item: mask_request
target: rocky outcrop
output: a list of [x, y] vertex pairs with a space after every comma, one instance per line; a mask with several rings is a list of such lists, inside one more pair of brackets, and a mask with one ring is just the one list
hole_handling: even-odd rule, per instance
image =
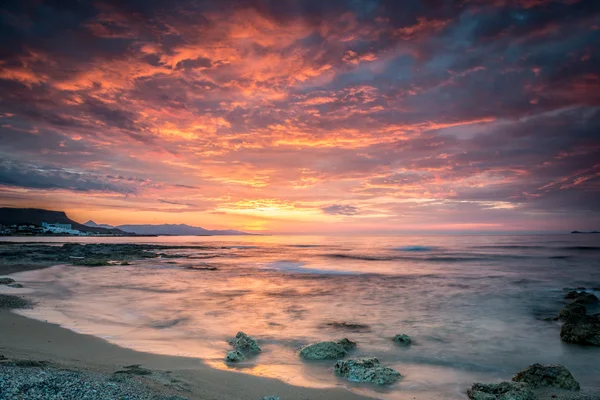
[[344, 338], [337, 341], [329, 341], [313, 343], [303, 347], [300, 349], [299, 354], [302, 358], [309, 360], [314, 360], [337, 359], [344, 357], [348, 351], [356, 347], [356, 343]]
[[237, 350], [235, 350], [227, 352], [225, 359], [229, 362], [238, 362], [246, 360], [246, 358], [243, 353]]
[[1, 278], [0, 279], [0, 285], [7, 285], [11, 284], [15, 282], [14, 279], [3, 277]]
[[412, 340], [408, 335], [404, 334], [398, 334], [394, 337], [393, 341], [399, 345], [408, 346], [412, 343]]
[[576, 391], [580, 389], [580, 385], [573, 377], [569, 370], [563, 366], [559, 365], [543, 365], [536, 363], [517, 373], [512, 379], [513, 381], [527, 383], [533, 388], [542, 387], [551, 387]]
[[535, 400], [535, 396], [528, 384], [517, 382], [503, 382], [496, 384], [489, 384], [475, 383], [467, 392], [469, 399], [474, 400]]
[[382, 366], [377, 358], [372, 357], [368, 358], [363, 358], [348, 360], [341, 360], [336, 363], [334, 367], [335, 373], [340, 376], [344, 377], [353, 382], [367, 382], [379, 385], [385, 385], [394, 383], [401, 378], [401, 374], [393, 369], [391, 368]]
[[588, 316], [587, 315], [579, 316], [575, 316], [568, 319], [563, 325], [560, 334], [561, 340], [568, 343], [574, 343], [578, 344], [600, 346], [600, 314]]
[[257, 341], [251, 337], [240, 331], [229, 342], [236, 350], [249, 353], [260, 353], [262, 350]]
[[579, 303], [569, 303], [562, 308], [559, 312], [558, 319], [568, 319], [572, 317], [577, 317], [584, 316], [587, 311], [585, 306]]

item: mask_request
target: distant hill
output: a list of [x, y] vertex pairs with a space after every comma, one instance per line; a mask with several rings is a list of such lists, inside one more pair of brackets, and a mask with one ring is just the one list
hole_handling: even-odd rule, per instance
[[207, 236], [218, 235], [248, 235], [248, 233], [234, 230], [208, 230], [201, 227], [196, 227], [183, 224], [166, 224], [162, 225], [121, 225], [116, 227], [123, 231], [133, 233], [140, 235], [161, 235], [184, 236], [188, 235], [193, 236], [203, 235]]
[[115, 228], [108, 229], [101, 227], [92, 227], [81, 224], [70, 219], [65, 212], [31, 208], [0, 208], [0, 224], [9, 226], [23, 224], [41, 226], [43, 222], [52, 223], [71, 224], [72, 228], [83, 232], [88, 232], [104, 234], [124, 234], [125, 232]]
[[572, 231], [571, 234], [600, 234], [600, 231], [580, 232], [582, 231]]
[[94, 228], [98, 228], [115, 229], [115, 227], [111, 225], [105, 224], [98, 224], [93, 221], [94, 220], [90, 220], [86, 222], [83, 225]]

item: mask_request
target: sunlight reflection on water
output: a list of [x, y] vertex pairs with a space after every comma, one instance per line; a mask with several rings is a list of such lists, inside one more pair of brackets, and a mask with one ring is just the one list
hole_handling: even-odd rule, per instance
[[[212, 367], [277, 378], [293, 384], [317, 387], [344, 386], [376, 397], [398, 399], [414, 397], [460, 399], [471, 382], [503, 380], [533, 362], [565, 364], [583, 385], [592, 385], [600, 370], [597, 360], [600, 350], [561, 344], [558, 323], [541, 321], [541, 317], [555, 315], [562, 304], [563, 286], [600, 286], [599, 252], [576, 250], [588, 238], [567, 236], [431, 236], [421, 237], [351, 238], [317, 237], [139, 238], [140, 242], [193, 245], [206, 245], [206, 248], [172, 249], [165, 252], [177, 258], [143, 260], [128, 266], [93, 268], [59, 266], [44, 270], [19, 273], [19, 280], [35, 290], [33, 295], [41, 301], [41, 307], [21, 313], [104, 338], [125, 347], [164, 354], [200, 357]], [[360, 344], [352, 356], [377, 356], [383, 364], [397, 368], [405, 377], [402, 382], [386, 389], [352, 384], [333, 376], [332, 362], [304, 363], [297, 357], [296, 350], [309, 342], [347, 337]], [[230, 347], [226, 341], [241, 329], [259, 340], [264, 352], [236, 367], [222, 361]], [[399, 348], [390, 339], [398, 332], [412, 335], [415, 343], [409, 348]], [[103, 241], [118, 242], [125, 238], [102, 238]], [[351, 329], [352, 324], [366, 325], [364, 329]]]

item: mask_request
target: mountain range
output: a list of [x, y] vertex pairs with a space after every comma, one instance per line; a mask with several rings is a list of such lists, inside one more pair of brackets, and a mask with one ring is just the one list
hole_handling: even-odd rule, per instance
[[69, 218], [64, 211], [56, 211], [32, 208], [0, 208], [0, 225], [10, 226], [13, 225], [30, 225], [41, 226], [43, 222], [50, 223], [70, 224], [72, 229], [84, 232], [88, 232], [100, 234], [125, 235], [129, 234], [146, 235], [171, 235], [175, 236], [192, 235], [196, 236], [201, 235], [205, 236], [220, 235], [248, 235], [248, 233], [234, 230], [210, 230], [200, 227], [196, 227], [183, 224], [175, 225], [171, 224], [159, 225], [127, 225], [113, 226], [105, 224], [98, 224], [91, 220], [83, 224], [77, 222]]
[[96, 228], [115, 228], [125, 232], [138, 234], [139, 235], [160, 235], [183, 236], [203, 236], [226, 235], [248, 235], [248, 233], [234, 230], [210, 230], [199, 227], [191, 226], [184, 224], [173, 224], [151, 225], [121, 225], [114, 227], [110, 225], [102, 224], [98, 224], [90, 220], [83, 225]]

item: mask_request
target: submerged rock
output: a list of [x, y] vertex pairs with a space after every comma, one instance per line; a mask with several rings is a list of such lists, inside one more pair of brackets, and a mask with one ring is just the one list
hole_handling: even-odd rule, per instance
[[398, 334], [394, 337], [393, 341], [398, 344], [406, 346], [410, 345], [412, 342], [412, 340], [408, 335], [404, 334]]
[[336, 363], [334, 367], [335, 372], [337, 375], [345, 377], [349, 380], [355, 382], [367, 382], [379, 385], [385, 385], [394, 383], [401, 378], [401, 374], [393, 369], [391, 368], [382, 366], [377, 358], [371, 357], [369, 358], [363, 358], [348, 360], [341, 360]]
[[568, 319], [562, 326], [560, 334], [561, 340], [565, 342], [578, 344], [600, 346], [600, 314], [590, 316], [584, 315], [579, 317], [575, 316]]
[[334, 321], [335, 322], [330, 322], [325, 324], [325, 326], [337, 329], [350, 331], [355, 332], [366, 332], [370, 331], [370, 327], [368, 325], [357, 323], [340, 322]]
[[0, 285], [7, 285], [11, 284], [15, 282], [15, 280], [10, 278], [9, 278], [4, 277], [0, 278]]
[[238, 362], [246, 360], [246, 357], [240, 351], [236, 350], [232, 351], [227, 352], [225, 359], [229, 362]]
[[576, 391], [580, 389], [580, 385], [573, 377], [569, 370], [563, 366], [559, 365], [543, 365], [536, 363], [517, 373], [512, 379], [514, 382], [522, 382], [530, 384], [533, 387], [552, 387]]
[[262, 351], [261, 347], [257, 344], [259, 343], [251, 337], [245, 334], [245, 333], [241, 331], [236, 334], [237, 335], [228, 342], [237, 350], [252, 353], [258, 353]]
[[19, 283], [12, 283], [7, 285], [8, 287], [17, 288], [23, 288], [23, 285]]
[[586, 307], [579, 303], [573, 302], [575, 303], [570, 303], [564, 306], [559, 312], [558, 319], [568, 319], [575, 316], [583, 316], [587, 313]]
[[528, 384], [519, 382], [503, 382], [496, 384], [489, 384], [475, 383], [467, 392], [469, 399], [474, 400], [535, 400], [535, 396]]

